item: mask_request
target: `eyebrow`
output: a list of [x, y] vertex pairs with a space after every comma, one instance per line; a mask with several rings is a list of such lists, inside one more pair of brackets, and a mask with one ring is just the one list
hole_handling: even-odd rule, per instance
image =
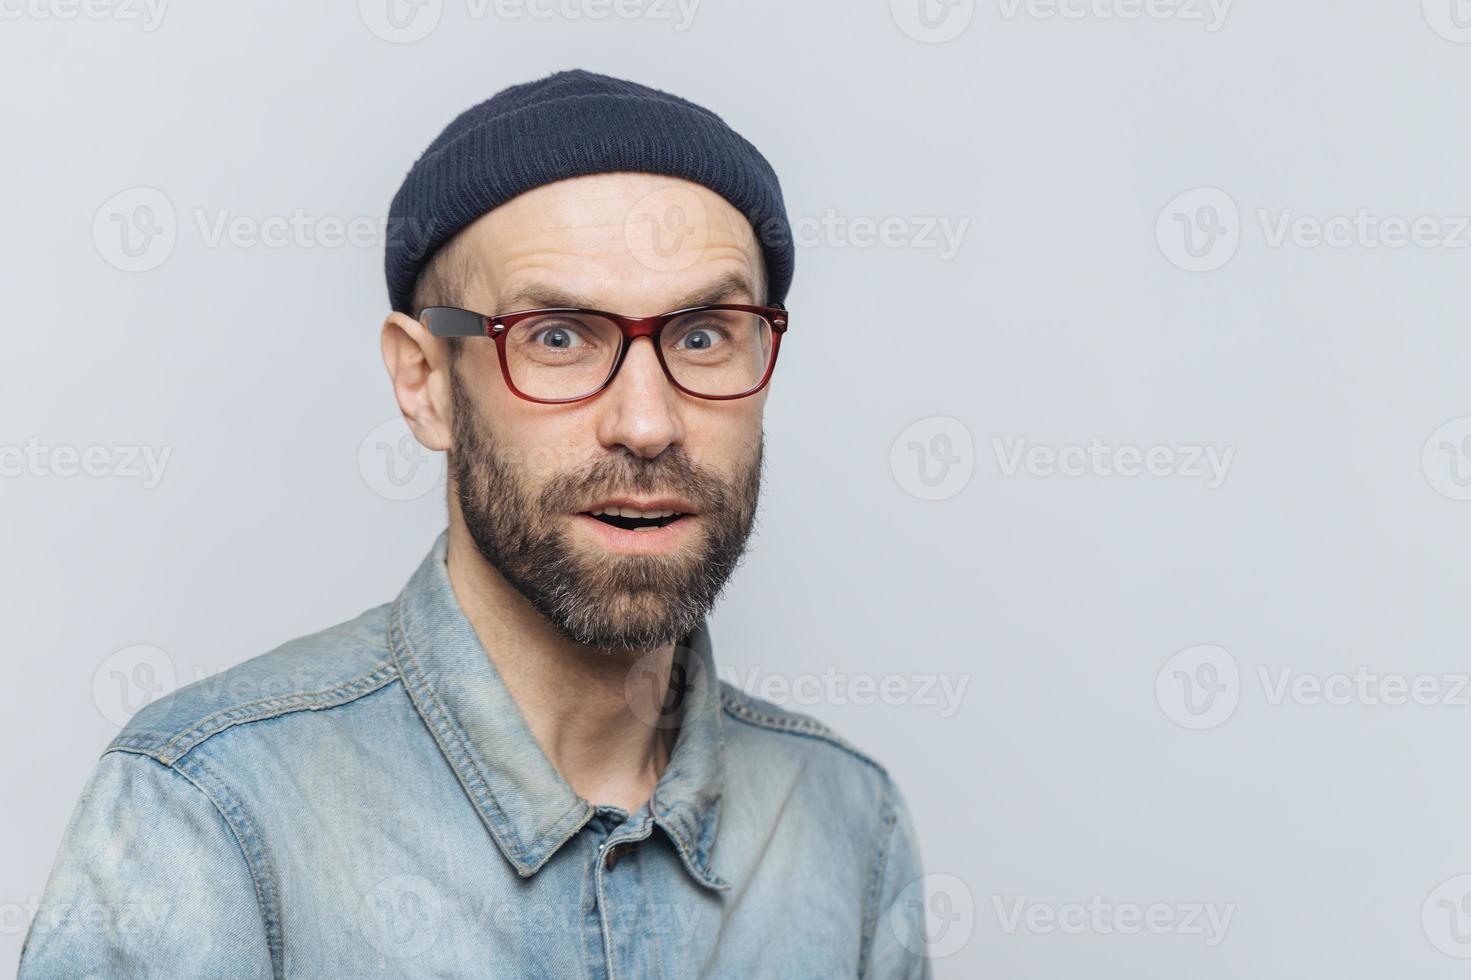
[[[521, 287], [504, 302], [504, 312], [546, 308], [604, 309], [600, 303], [552, 284], [532, 282]], [[724, 275], [681, 299], [672, 309], [682, 309], [744, 299], [754, 304], [754, 290], [746, 274], [733, 272]]]

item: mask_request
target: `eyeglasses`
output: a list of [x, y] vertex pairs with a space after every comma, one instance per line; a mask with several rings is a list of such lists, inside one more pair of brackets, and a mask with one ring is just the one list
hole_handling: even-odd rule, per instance
[[537, 309], [490, 316], [452, 307], [427, 307], [417, 317], [435, 337], [489, 337], [495, 341], [504, 378], [511, 391], [523, 399], [544, 403], [575, 402], [595, 396], [612, 383], [634, 340], [648, 336], [665, 374], [677, 390], [702, 399], [725, 400], [753, 395], [769, 382], [788, 321], [787, 311], [779, 306], [717, 304], [694, 307], [650, 317], [628, 317], [602, 311], [570, 308]]

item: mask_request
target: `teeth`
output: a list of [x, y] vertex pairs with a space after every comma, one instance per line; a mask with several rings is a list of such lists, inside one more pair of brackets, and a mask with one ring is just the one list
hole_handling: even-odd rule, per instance
[[651, 511], [639, 510], [627, 507], [606, 507], [595, 509], [589, 512], [594, 516], [601, 515], [648, 519], [670, 517], [678, 513], [672, 510], [663, 510]]

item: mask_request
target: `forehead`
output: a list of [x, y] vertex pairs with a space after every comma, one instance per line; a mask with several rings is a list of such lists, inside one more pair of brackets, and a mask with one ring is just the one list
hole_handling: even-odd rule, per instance
[[[594, 307], [632, 315], [649, 315], [688, 305], [687, 300], [761, 303], [765, 298], [760, 244], [748, 220], [724, 198], [702, 186], [682, 179], [646, 174], [620, 173], [582, 176], [545, 185], [514, 198], [469, 225], [456, 245], [467, 268], [466, 304], [487, 313], [542, 306], [571, 305]], [[712, 288], [726, 284], [721, 297], [710, 298]]]

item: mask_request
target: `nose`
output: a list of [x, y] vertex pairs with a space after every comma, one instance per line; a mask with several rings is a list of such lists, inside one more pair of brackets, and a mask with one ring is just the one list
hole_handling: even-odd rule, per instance
[[623, 447], [645, 459], [655, 458], [671, 445], [683, 442], [684, 432], [679, 410], [680, 394], [670, 383], [659, 362], [651, 338], [641, 337], [632, 342], [613, 382], [598, 398], [602, 412], [598, 425], [599, 441], [607, 449]]

